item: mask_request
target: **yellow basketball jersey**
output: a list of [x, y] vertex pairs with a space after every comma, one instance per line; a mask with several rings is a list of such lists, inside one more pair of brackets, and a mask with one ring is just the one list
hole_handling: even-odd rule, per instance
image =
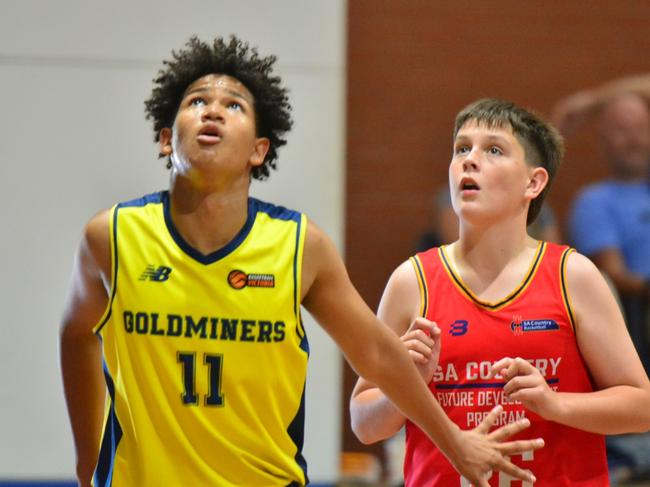
[[168, 192], [161, 192], [113, 207], [110, 223], [113, 272], [112, 292], [108, 308], [95, 330], [103, 344], [104, 370], [108, 390], [105, 425], [94, 482], [94, 486], [258, 486], [303, 485], [307, 482], [306, 466], [302, 453], [304, 417], [304, 391], [309, 349], [300, 315], [302, 253], [307, 220], [302, 214], [250, 198], [246, 225], [227, 246], [206, 257], [191, 247], [176, 230], [170, 217]]

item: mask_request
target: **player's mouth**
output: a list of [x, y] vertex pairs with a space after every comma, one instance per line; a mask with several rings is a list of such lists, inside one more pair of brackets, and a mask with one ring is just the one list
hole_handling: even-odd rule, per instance
[[201, 128], [198, 133], [197, 140], [202, 144], [206, 144], [211, 145], [218, 144], [222, 139], [222, 133], [218, 125], [214, 123], [205, 123]]
[[467, 177], [463, 177], [460, 183], [459, 188], [462, 194], [474, 194], [476, 193], [481, 189], [474, 179]]

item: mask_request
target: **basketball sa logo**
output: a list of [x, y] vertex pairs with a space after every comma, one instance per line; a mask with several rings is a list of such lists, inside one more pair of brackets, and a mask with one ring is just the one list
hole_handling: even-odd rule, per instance
[[228, 275], [227, 280], [229, 285], [234, 289], [240, 290], [246, 287], [273, 288], [275, 287], [275, 276], [272, 274], [247, 274], [240, 270], [232, 270]]

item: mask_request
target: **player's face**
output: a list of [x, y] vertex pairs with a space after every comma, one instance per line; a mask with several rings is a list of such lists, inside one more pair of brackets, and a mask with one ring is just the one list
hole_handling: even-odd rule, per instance
[[161, 149], [163, 153], [171, 155], [174, 168], [179, 174], [191, 176], [203, 175], [222, 178], [228, 174], [234, 175], [249, 174], [251, 169], [262, 164], [269, 145], [268, 139], [257, 137], [254, 101], [253, 96], [243, 84], [234, 78], [225, 75], [211, 74], [198, 79], [187, 88], [181, 101], [172, 129], [162, 129], [161, 134]]
[[475, 225], [487, 224], [507, 218], [526, 215], [529, 201], [544, 188], [531, 188], [533, 173], [546, 172], [541, 168], [531, 168], [526, 161], [525, 150], [509, 126], [501, 127], [488, 127], [471, 119], [459, 130], [454, 142], [453, 154], [449, 170], [450, 188], [453, 206], [460, 219]]

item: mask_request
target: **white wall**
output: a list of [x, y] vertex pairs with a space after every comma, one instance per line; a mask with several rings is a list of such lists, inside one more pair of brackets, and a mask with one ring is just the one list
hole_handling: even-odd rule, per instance
[[[58, 1], [12, 0], [1, 2], [0, 29], [0, 164], [2, 237], [0, 241], [0, 306], [3, 316], [0, 343], [0, 478], [72, 478], [74, 470], [73, 445], [64, 403], [58, 361], [58, 328], [74, 250], [84, 224], [93, 213], [116, 202], [166, 187], [168, 173], [157, 159], [150, 126], [144, 119], [143, 104], [161, 60], [195, 33], [203, 39], [233, 33], [259, 47], [261, 54], [278, 54], [278, 70], [291, 90], [295, 127], [280, 154], [279, 169], [266, 183], [253, 183], [253, 195], [304, 211], [341, 245], [343, 240], [344, 30], [345, 0], [309, 1], [296, 0], [252, 1], [112, 1], [62, 0]], [[340, 444], [340, 356], [330, 339], [308, 319], [312, 355], [307, 394], [306, 454], [313, 482], [332, 482], [337, 479]]]

